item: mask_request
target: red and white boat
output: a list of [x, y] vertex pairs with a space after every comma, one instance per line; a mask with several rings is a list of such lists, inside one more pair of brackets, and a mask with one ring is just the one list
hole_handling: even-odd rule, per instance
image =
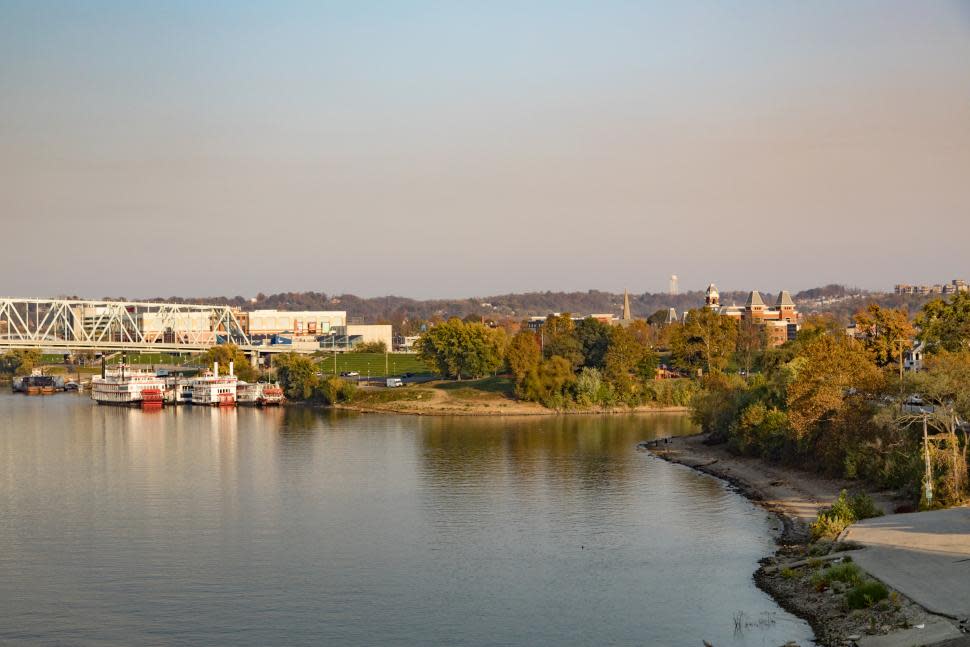
[[156, 376], [154, 372], [130, 368], [123, 364], [116, 368], [104, 371], [102, 376], [96, 376], [92, 379], [91, 388], [91, 397], [97, 404], [127, 406], [142, 406], [147, 403], [149, 407], [161, 406], [165, 389], [164, 379]]
[[262, 406], [274, 406], [282, 404], [285, 399], [282, 389], [277, 384], [267, 383], [249, 383], [240, 381], [237, 386], [237, 402], [239, 405]]
[[221, 406], [235, 406], [237, 397], [237, 387], [238, 381], [234, 373], [233, 363], [229, 362], [229, 375], [219, 376], [219, 364], [215, 361], [212, 372], [208, 371], [203, 375], [192, 379], [188, 382], [191, 389], [191, 404], [196, 405]]

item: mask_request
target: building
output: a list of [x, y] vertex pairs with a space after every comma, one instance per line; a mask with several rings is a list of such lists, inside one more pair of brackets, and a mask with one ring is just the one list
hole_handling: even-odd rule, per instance
[[784, 289], [780, 292], [773, 306], [766, 305], [758, 290], [750, 292], [743, 306], [722, 306], [716, 286], [712, 282], [705, 293], [705, 308], [741, 322], [751, 322], [765, 326], [767, 345], [774, 348], [796, 337], [799, 326], [800, 315], [789, 292]]
[[894, 287], [894, 293], [898, 295], [929, 295], [936, 294], [947, 295], [970, 291], [970, 286], [966, 281], [959, 279], [953, 279], [947, 284], [920, 285], [902, 284], [896, 284]]
[[329, 335], [339, 329], [347, 326], [347, 311], [297, 311], [257, 310], [246, 313], [241, 313], [240, 322], [246, 332], [250, 336], [258, 339], [284, 333], [313, 336], [318, 335]]

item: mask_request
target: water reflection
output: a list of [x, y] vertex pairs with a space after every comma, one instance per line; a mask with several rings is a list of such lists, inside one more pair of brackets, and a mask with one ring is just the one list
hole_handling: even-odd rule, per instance
[[[633, 451], [639, 440], [690, 431], [684, 417], [421, 418], [365, 415], [302, 408], [258, 409], [181, 408], [150, 412], [93, 406], [87, 398], [68, 396], [39, 400], [0, 394], [0, 600], [0, 642], [18, 644], [343, 644], [460, 645], [695, 644], [760, 645], [807, 639], [808, 628], [777, 609], [749, 580], [757, 560], [769, 549], [767, 516], [711, 479]], [[779, 623], [742, 637], [733, 636], [732, 615], [741, 609], [753, 617], [767, 610], [779, 613]]]

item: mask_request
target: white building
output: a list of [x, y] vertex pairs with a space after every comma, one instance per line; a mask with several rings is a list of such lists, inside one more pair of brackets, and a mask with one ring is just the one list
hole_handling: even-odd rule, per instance
[[250, 336], [270, 335], [282, 333], [292, 333], [296, 335], [328, 335], [336, 329], [346, 327], [347, 315], [346, 311], [297, 311], [257, 310], [244, 314], [248, 320], [247, 330]]

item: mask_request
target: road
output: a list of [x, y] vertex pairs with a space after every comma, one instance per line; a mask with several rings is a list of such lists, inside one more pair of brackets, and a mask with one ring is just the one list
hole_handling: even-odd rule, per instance
[[870, 574], [902, 593], [931, 612], [960, 620], [970, 618], [970, 506], [951, 509], [909, 514], [896, 514], [862, 521], [848, 528], [844, 538], [865, 545], [864, 549], [853, 554], [853, 559]]

